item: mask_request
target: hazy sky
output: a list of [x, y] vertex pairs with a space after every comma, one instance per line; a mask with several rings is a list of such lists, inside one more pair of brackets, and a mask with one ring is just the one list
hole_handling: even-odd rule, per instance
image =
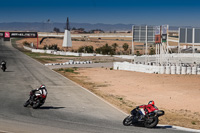
[[200, 0], [137, 0], [1, 0], [0, 5], [0, 22], [45, 22], [48, 18], [53, 22], [66, 22], [66, 18], [69, 17], [71, 22], [84, 23], [98, 23], [115, 24], [119, 23], [130, 24], [149, 24], [154, 25], [167, 24], [175, 26], [200, 26]]

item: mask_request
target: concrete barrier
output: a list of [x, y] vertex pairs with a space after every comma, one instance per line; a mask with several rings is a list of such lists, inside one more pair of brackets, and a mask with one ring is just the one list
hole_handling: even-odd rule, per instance
[[27, 50], [32, 51], [32, 48], [25, 46], [22, 47]]
[[116, 70], [123, 70], [132, 71], [148, 73], [163, 74], [200, 74], [200, 68], [194, 67], [190, 68], [192, 67], [181, 66], [171, 65], [173, 66], [167, 65], [169, 66], [160, 66], [152, 65], [138, 64], [140, 63], [135, 64], [127, 62], [114, 62], [113, 65], [113, 69]]
[[46, 53], [45, 50], [39, 49], [33, 49], [30, 51], [34, 52], [39, 53]]

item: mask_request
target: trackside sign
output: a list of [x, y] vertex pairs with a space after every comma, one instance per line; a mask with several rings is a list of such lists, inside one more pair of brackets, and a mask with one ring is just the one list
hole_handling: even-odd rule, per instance
[[37, 32], [10, 32], [10, 37], [17, 38], [37, 38]]
[[10, 38], [10, 33], [9, 32], [5, 32], [4, 38], [5, 37], [6, 38]]

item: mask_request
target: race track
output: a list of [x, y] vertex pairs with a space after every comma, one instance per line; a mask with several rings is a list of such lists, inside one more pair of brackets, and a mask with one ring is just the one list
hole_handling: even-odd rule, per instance
[[[155, 129], [146, 129], [148, 128], [130, 126], [128, 127], [122, 125], [122, 121], [126, 116], [125, 114], [110, 105], [94, 95], [83, 88], [58, 74], [41, 64], [13, 48], [10, 42], [6, 42], [0, 41], [0, 61], [4, 59], [7, 63], [7, 72], [0, 71], [0, 132], [25, 133], [34, 133], [38, 132], [49, 133], [56, 133], [60, 132], [69, 133], [184, 133], [184, 131], [173, 130], [169, 127], [161, 126]], [[46, 84], [48, 91], [48, 96], [45, 104], [40, 109], [24, 108], [23, 103], [28, 99], [29, 91], [40, 86], [42, 84]]]

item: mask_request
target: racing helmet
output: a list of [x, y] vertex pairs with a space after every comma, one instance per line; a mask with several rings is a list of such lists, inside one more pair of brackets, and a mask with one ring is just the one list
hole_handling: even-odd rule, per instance
[[46, 89], [46, 86], [45, 85], [41, 85], [40, 88], [42, 89]]
[[149, 101], [148, 106], [149, 104], [153, 106], [155, 105], [153, 104], [155, 104], [153, 100], [151, 101]]

